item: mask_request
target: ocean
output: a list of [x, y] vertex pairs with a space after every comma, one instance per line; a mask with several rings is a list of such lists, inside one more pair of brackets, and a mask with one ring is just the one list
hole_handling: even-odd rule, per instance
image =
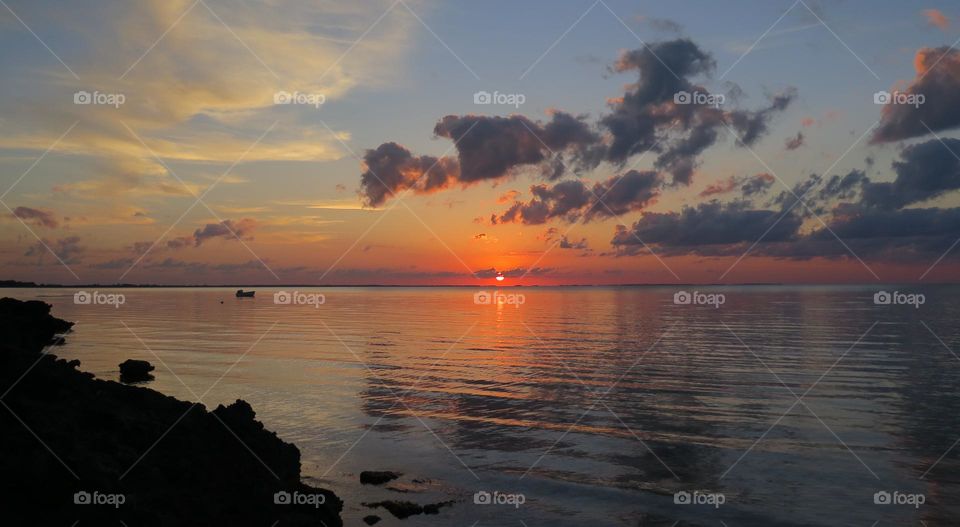
[[[304, 476], [344, 498], [344, 524], [357, 526], [368, 513], [385, 517], [379, 525], [470, 526], [803, 525], [953, 525], [960, 512], [960, 347], [960, 286], [852, 286], [399, 288], [256, 288], [256, 298], [236, 298], [228, 288], [4, 289], [0, 295], [50, 302], [54, 315], [77, 323], [65, 344], [51, 351], [101, 378], [117, 380], [119, 363], [130, 358], [148, 360], [157, 367], [149, 388], [211, 408], [242, 398], [250, 403], [265, 426], [301, 449]], [[429, 503], [455, 501], [435, 514], [400, 520], [361, 504], [387, 499]], [[363, 470], [390, 470], [404, 474], [386, 486], [360, 485], [358, 477]]]

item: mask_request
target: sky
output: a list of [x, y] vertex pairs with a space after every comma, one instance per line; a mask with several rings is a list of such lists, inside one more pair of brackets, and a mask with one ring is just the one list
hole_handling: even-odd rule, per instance
[[512, 285], [663, 283], [939, 283], [960, 281], [960, 10], [955, 3], [845, 0], [640, 2], [613, 0], [445, 2], [427, 0], [345, 1], [168, 0], [72, 2], [3, 0], [0, 16], [0, 278], [46, 283], [491, 285], [499, 272]]

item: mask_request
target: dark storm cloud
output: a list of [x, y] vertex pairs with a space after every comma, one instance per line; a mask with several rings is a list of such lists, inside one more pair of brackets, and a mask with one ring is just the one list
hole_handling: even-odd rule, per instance
[[[757, 110], [726, 109], [716, 100], [707, 104], [700, 100], [676, 98], [681, 93], [715, 97], [691, 79], [709, 76], [715, 69], [714, 59], [690, 40], [682, 38], [653, 44], [623, 53], [611, 68], [613, 73], [635, 73], [639, 78], [622, 96], [610, 101], [610, 112], [591, 125], [585, 116], [553, 111], [546, 123], [518, 115], [507, 116], [446, 115], [434, 126], [434, 135], [455, 141], [457, 163], [440, 160], [443, 167], [421, 184], [412, 183], [437, 159], [427, 156], [416, 157], [396, 143], [386, 143], [366, 153], [360, 191], [366, 204], [375, 206], [386, 201], [395, 190], [414, 187], [415, 192], [427, 192], [449, 187], [454, 181], [466, 185], [482, 181], [495, 181], [515, 174], [519, 168], [534, 168], [546, 180], [556, 180], [568, 173], [568, 166], [578, 173], [608, 163], [621, 167], [632, 156], [652, 151], [657, 154], [653, 167], [671, 175], [674, 184], [689, 184], [704, 152], [721, 139], [721, 133], [728, 127], [736, 131], [739, 145], [751, 145], [766, 133], [771, 119], [795, 98], [795, 90], [772, 96], [768, 106]], [[536, 202], [528, 217], [535, 218], [548, 213]]]
[[692, 207], [685, 207], [681, 212], [647, 213], [629, 228], [619, 225], [610, 244], [625, 254], [632, 254], [642, 249], [644, 244], [653, 245], [663, 248], [668, 254], [685, 253], [712, 254], [725, 251], [721, 246], [732, 246], [742, 243], [751, 243], [763, 236], [769, 242], [778, 242], [796, 239], [802, 221], [797, 215], [788, 214], [780, 220], [784, 213], [778, 211], [750, 209], [748, 203], [742, 202], [722, 203], [713, 201]]
[[[434, 128], [435, 135], [456, 141], [460, 171], [460, 180], [464, 183], [498, 179], [509, 175], [513, 169], [523, 166], [535, 166], [553, 159], [553, 153], [559, 154], [568, 150], [576, 157], [585, 148], [599, 141], [599, 137], [592, 131], [582, 116], [578, 117], [562, 112], [554, 112], [547, 124], [533, 121], [523, 116], [495, 117], [470, 115], [462, 116], [449, 115], [442, 118]], [[559, 177], [563, 172], [554, 168], [548, 171], [551, 178]]]
[[391, 196], [409, 188], [416, 193], [428, 193], [445, 188], [457, 179], [458, 171], [455, 161], [450, 158], [438, 159], [431, 156], [414, 156], [408, 149], [394, 142], [381, 144], [378, 148], [366, 151], [363, 159], [364, 171], [361, 176], [361, 184], [360, 193], [366, 205], [375, 207], [381, 205]]
[[895, 209], [930, 199], [960, 188], [960, 161], [956, 156], [960, 151], [960, 139], [944, 139], [942, 143], [938, 140], [934, 139], [926, 142], [906, 147], [901, 154], [901, 159], [892, 163], [896, 176], [894, 182], [866, 183], [863, 189], [863, 203], [868, 206], [890, 209]]
[[923, 104], [918, 105], [904, 104], [887, 104], [883, 106], [880, 125], [872, 138], [873, 143], [889, 142], [927, 135], [931, 130], [935, 132], [956, 128], [960, 123], [960, 51], [945, 47], [938, 48], [924, 48], [918, 51], [914, 60], [916, 77], [902, 93], [906, 95], [923, 96]]
[[18, 206], [13, 211], [13, 216], [22, 220], [25, 222], [48, 228], [55, 228], [60, 225], [53, 212], [22, 206]]
[[[754, 210], [744, 198], [723, 205], [716, 201], [686, 208], [680, 213], [646, 214], [630, 228], [619, 226], [611, 242], [618, 255], [642, 254], [647, 251], [641, 240], [663, 255], [693, 254], [707, 256], [739, 255], [750, 246], [751, 254], [780, 258], [795, 259], [856, 257], [909, 263], [920, 261], [929, 263], [948, 253], [960, 236], [960, 208], [910, 208], [960, 188], [960, 162], [948, 149], [960, 149], [960, 140], [950, 140], [944, 144], [934, 140], [904, 148], [899, 159], [891, 164], [897, 177], [891, 182], [872, 182], [862, 169], [825, 177], [813, 174], [794, 185], [791, 190], [779, 193], [769, 204], [780, 210]], [[802, 224], [815, 216], [819, 218], [802, 229]], [[796, 203], [801, 198], [806, 206]]]
[[549, 187], [542, 184], [530, 187], [533, 197], [527, 202], [516, 201], [509, 209], [499, 216], [495, 214], [491, 217], [491, 223], [509, 223], [542, 224], [553, 219], [560, 219], [571, 222], [582, 218], [586, 221], [597, 218], [610, 217], [642, 209], [654, 201], [659, 194], [664, 182], [657, 172], [632, 170], [621, 176], [615, 176], [593, 185], [592, 189], [579, 180], [566, 180]]
[[193, 235], [194, 243], [197, 248], [208, 240], [215, 238], [221, 238], [232, 239], [237, 238], [244, 239], [248, 237], [256, 227], [256, 220], [249, 218], [244, 218], [236, 221], [228, 219], [218, 223], [207, 224], [203, 227], [196, 230]]
[[676, 39], [623, 53], [612, 70], [619, 73], [637, 71], [640, 79], [618, 100], [611, 104], [612, 112], [600, 119], [600, 126], [612, 137], [603, 157], [607, 161], [621, 164], [633, 155], [653, 150], [660, 153], [654, 165], [671, 173], [676, 184], [689, 184], [700, 155], [718, 140], [720, 130], [728, 126], [736, 130], [742, 145], [751, 145], [766, 133], [769, 121], [774, 114], [785, 109], [796, 96], [793, 90], [773, 97], [768, 107], [756, 111], [724, 110], [717, 105], [702, 104], [692, 100], [682, 103], [674, 102], [678, 93], [711, 95], [704, 87], [694, 84], [689, 78], [709, 75], [716, 68], [713, 58], [688, 39]]
[[799, 148], [805, 144], [805, 137], [802, 132], [798, 132], [796, 136], [794, 137], [787, 138], [785, 142], [785, 149], [789, 151], [795, 150]]
[[37, 258], [38, 265], [44, 263], [47, 256], [51, 256], [51, 251], [64, 263], [69, 265], [79, 263], [82, 257], [86, 252], [86, 247], [80, 245], [81, 239], [77, 236], [64, 237], [53, 242], [44, 239], [28, 247], [23, 256]]

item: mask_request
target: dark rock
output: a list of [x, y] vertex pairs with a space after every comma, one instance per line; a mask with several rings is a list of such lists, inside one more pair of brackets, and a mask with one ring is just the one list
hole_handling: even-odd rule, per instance
[[363, 521], [368, 525], [374, 525], [382, 520], [381, 519], [380, 517], [375, 515], [368, 515], [363, 518]]
[[119, 365], [121, 382], [128, 383], [145, 382], [155, 379], [150, 373], [156, 368], [147, 361], [140, 360], [128, 359]]
[[[299, 450], [262, 426], [250, 405], [240, 400], [210, 412], [201, 404], [182, 401], [142, 387], [95, 379], [92, 374], [76, 370], [78, 363], [40, 354], [55, 335], [68, 332], [73, 324], [52, 317], [47, 303], [0, 299], [0, 393], [5, 393], [0, 414], [0, 483], [5, 525], [117, 525], [162, 526], [166, 525], [313, 526], [341, 527], [342, 502], [331, 492], [301, 483]], [[76, 496], [94, 493], [124, 495], [121, 506], [75, 505]], [[277, 498], [282, 493], [318, 496], [311, 504], [295, 505]]]
[[408, 501], [387, 500], [379, 502], [365, 503], [361, 504], [371, 508], [384, 508], [394, 516], [399, 519], [404, 519], [410, 516], [422, 514], [438, 514], [441, 507], [452, 505], [453, 501], [440, 502], [433, 504], [421, 505]]
[[395, 479], [399, 478], [402, 474], [389, 471], [363, 471], [360, 475], [360, 480], [362, 484], [379, 485], [386, 483]]

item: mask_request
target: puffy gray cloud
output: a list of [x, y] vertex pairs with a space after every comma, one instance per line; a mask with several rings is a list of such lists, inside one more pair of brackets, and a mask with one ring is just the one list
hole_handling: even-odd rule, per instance
[[243, 239], [248, 238], [257, 225], [256, 220], [249, 218], [244, 218], [239, 220], [232, 220], [228, 219], [218, 223], [211, 223], [197, 229], [193, 234], [194, 245], [198, 247], [206, 241], [215, 238], [222, 238], [231, 239], [238, 238]]
[[657, 172], [632, 170], [621, 176], [615, 176], [595, 184], [590, 188], [580, 180], [568, 180], [549, 186], [542, 184], [530, 187], [533, 197], [527, 202], [517, 201], [501, 215], [492, 214], [491, 223], [509, 223], [542, 224], [554, 219], [560, 219], [571, 222], [576, 221], [582, 218], [587, 221], [598, 218], [616, 216], [632, 211], [641, 210], [653, 202], [660, 193], [663, 183], [661, 176]]
[[23, 206], [18, 206], [13, 211], [12, 216], [20, 219], [28, 223], [48, 228], [55, 228], [60, 225], [54, 213], [49, 211]]
[[700, 254], [716, 254], [736, 251], [735, 245], [754, 242], [762, 236], [769, 242], [780, 242], [796, 239], [802, 222], [799, 216], [778, 211], [752, 209], [747, 202], [739, 201], [727, 203], [713, 201], [692, 207], [684, 207], [681, 212], [655, 213], [645, 213], [642, 218], [630, 227], [618, 226], [611, 243], [622, 254], [634, 254], [642, 251], [644, 244], [662, 247], [667, 254], [691, 253]]
[[600, 124], [612, 138], [606, 149], [604, 159], [616, 163], [624, 163], [630, 156], [653, 150], [660, 152], [654, 166], [672, 173], [675, 184], [689, 184], [701, 154], [718, 140], [719, 131], [729, 126], [737, 131], [742, 144], [754, 144], [767, 130], [768, 123], [774, 114], [785, 109], [796, 96], [793, 90], [773, 96], [769, 106], [755, 111], [721, 109], [718, 105], [699, 104], [696, 100], [685, 104], [675, 104], [675, 95], [682, 92], [710, 95], [707, 89], [694, 83], [690, 78], [709, 75], [716, 68], [713, 58], [688, 38], [656, 43], [622, 54], [612, 70], [619, 72], [637, 71], [639, 79], [620, 99], [612, 104], [612, 112], [601, 119]]
[[960, 152], [960, 140], [952, 139], [934, 140], [906, 147], [901, 154], [901, 159], [892, 163], [897, 178], [892, 182], [865, 183], [863, 190], [863, 203], [868, 206], [883, 208], [899, 208], [940, 196], [947, 192], [960, 189], [960, 161], [956, 157]]
[[[708, 91], [690, 79], [709, 76], [716, 67], [713, 58], [689, 39], [678, 38], [623, 53], [611, 68], [614, 73], [636, 73], [639, 79], [620, 97], [611, 101], [610, 111], [594, 124], [589, 123], [586, 116], [553, 111], [546, 123], [519, 116], [446, 115], [435, 124], [434, 135], [454, 141], [457, 152], [456, 163], [440, 160], [441, 168], [430, 174], [426, 182], [414, 183], [437, 159], [427, 156], [415, 156], [395, 143], [386, 143], [366, 153], [364, 160], [365, 171], [361, 177], [361, 194], [368, 205], [380, 205], [396, 190], [409, 188], [422, 193], [449, 187], [455, 182], [466, 184], [498, 180], [515, 174], [518, 169], [535, 167], [546, 180], [556, 180], [568, 173], [568, 166], [578, 171], [593, 169], [605, 162], [621, 166], [632, 156], [651, 151], [656, 153], [655, 168], [671, 175], [674, 184], [689, 184], [704, 152], [720, 140], [721, 132], [730, 127], [736, 131], [741, 145], [751, 145], [766, 133], [769, 121], [795, 98], [795, 90], [772, 96], [768, 106], [755, 110], [729, 109], [692, 100], [685, 103], [674, 98], [682, 92], [712, 96]], [[534, 203], [528, 217], [534, 218], [547, 213], [542, 204]]]
[[[520, 115], [513, 115], [508, 117], [468, 115], [463, 116], [449, 115], [442, 118], [435, 126], [434, 133], [438, 136], [448, 138], [456, 142], [460, 171], [460, 181], [466, 183], [503, 178], [510, 174], [513, 169], [524, 166], [537, 166], [568, 150], [576, 157], [582, 155], [582, 150], [599, 141], [599, 136], [592, 131], [582, 116], [578, 117], [562, 112], [554, 112], [547, 123], [536, 122]], [[546, 172], [553, 180], [563, 174], [561, 163]]]
[[391, 196], [408, 189], [421, 194], [433, 192], [447, 187], [457, 179], [459, 171], [456, 161], [450, 158], [439, 159], [432, 156], [414, 156], [408, 149], [394, 142], [381, 144], [378, 148], [366, 151], [363, 159], [364, 171], [361, 176], [360, 194], [367, 206], [380, 206]]
[[918, 51], [914, 60], [916, 75], [914, 79], [901, 94], [908, 96], [921, 96], [925, 99], [921, 105], [899, 104], [888, 104], [883, 107], [880, 125], [872, 137], [872, 142], [877, 143], [902, 140], [927, 135], [931, 129], [935, 132], [960, 127], [960, 51], [946, 47], [924, 48]]

